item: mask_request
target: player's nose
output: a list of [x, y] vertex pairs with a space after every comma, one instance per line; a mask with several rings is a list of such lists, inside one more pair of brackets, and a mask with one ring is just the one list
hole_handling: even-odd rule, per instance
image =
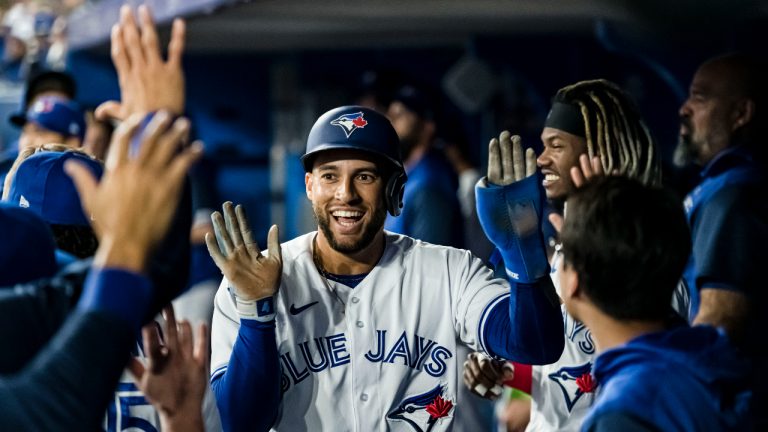
[[344, 202], [348, 202], [356, 200], [359, 196], [353, 181], [353, 177], [349, 176], [342, 179], [338, 184], [338, 186], [335, 192], [335, 198], [340, 201]]

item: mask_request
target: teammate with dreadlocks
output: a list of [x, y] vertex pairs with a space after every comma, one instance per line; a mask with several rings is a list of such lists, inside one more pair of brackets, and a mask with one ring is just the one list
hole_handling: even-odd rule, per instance
[[[540, 289], [549, 269], [541, 238], [541, 215], [532, 225], [528, 209], [542, 206], [542, 189], [548, 200], [564, 203], [575, 190], [591, 177], [608, 173], [624, 175], [650, 185], [658, 185], [661, 180], [659, 155], [653, 138], [634, 104], [626, 93], [613, 83], [602, 79], [579, 82], [560, 89], [555, 96], [542, 133], [543, 151], [537, 159], [533, 150], [527, 149], [524, 156], [519, 137], [505, 131], [490, 141], [488, 176], [477, 185], [478, 212], [486, 234], [497, 247], [506, 264], [515, 263], [528, 274], [544, 274], [543, 278], [536, 279], [508, 272], [508, 279], [522, 289]], [[595, 347], [590, 331], [563, 310], [566, 347], [557, 363], [542, 366], [527, 367], [515, 363], [513, 368], [475, 353], [465, 362], [464, 381], [473, 391], [483, 397], [494, 398], [500, 393], [499, 385], [504, 377], [513, 386], [532, 393], [530, 408], [519, 406], [527, 402], [515, 401], [517, 412], [530, 413], [529, 431], [578, 430], [594, 398], [595, 383], [590, 374]], [[558, 247], [552, 259], [552, 269], [561, 258]], [[558, 277], [553, 269], [551, 276], [559, 295]], [[507, 419], [516, 425], [525, 424], [526, 418]], [[551, 219], [558, 227], [563, 219]]]

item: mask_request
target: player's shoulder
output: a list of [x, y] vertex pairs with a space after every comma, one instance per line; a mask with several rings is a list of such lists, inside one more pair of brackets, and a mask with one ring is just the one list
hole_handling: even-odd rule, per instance
[[452, 247], [434, 244], [403, 235], [385, 231], [387, 247], [387, 252], [391, 254], [399, 254], [404, 261], [411, 260], [438, 265], [441, 263], [453, 266], [461, 262], [466, 264], [475, 261], [482, 264], [482, 260], [474, 256], [471, 251]]

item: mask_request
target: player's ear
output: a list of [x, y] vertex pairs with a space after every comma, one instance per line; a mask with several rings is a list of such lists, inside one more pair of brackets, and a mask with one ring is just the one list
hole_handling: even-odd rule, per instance
[[580, 299], [583, 293], [579, 285], [579, 279], [578, 274], [575, 270], [574, 267], [564, 262], [559, 273], [560, 281], [560, 288], [564, 300], [569, 300]]
[[734, 119], [733, 123], [732, 130], [735, 130], [749, 123], [753, 119], [755, 111], [755, 102], [751, 99], [743, 99], [737, 103], [733, 111], [733, 115]]
[[311, 200], [312, 198], [313, 177], [311, 172], [307, 172], [306, 174], [305, 172], [305, 186], [307, 198]]

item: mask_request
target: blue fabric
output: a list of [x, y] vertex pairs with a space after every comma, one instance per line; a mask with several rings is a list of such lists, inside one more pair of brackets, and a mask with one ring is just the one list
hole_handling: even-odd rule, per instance
[[279, 358], [275, 338], [275, 321], [264, 323], [255, 320], [241, 319], [241, 324], [227, 368], [223, 373], [214, 374], [211, 384], [221, 418], [222, 427], [225, 432], [236, 431], [268, 431], [276, 419], [281, 399], [280, 390], [280, 374]]
[[727, 338], [721, 331], [709, 326], [682, 326], [666, 331], [643, 335], [622, 346], [605, 351], [595, 361], [593, 373], [598, 386], [598, 393], [592, 409], [583, 422], [582, 431], [588, 431], [603, 416], [622, 412], [664, 431], [704, 431], [745, 430], [750, 396], [748, 374], [749, 366], [731, 346]]
[[76, 102], [53, 96], [44, 96], [37, 99], [33, 105], [29, 108], [26, 114], [26, 120], [39, 126], [44, 129], [52, 131], [67, 137], [74, 136], [82, 140], [84, 136], [86, 128], [84, 112]]
[[436, 152], [428, 152], [414, 165], [407, 170], [408, 180], [405, 187], [402, 213], [397, 218], [389, 215], [385, 223], [385, 229], [434, 244], [456, 247], [460, 248], [464, 247], [463, 220], [457, 195], [458, 181], [454, 171], [444, 156]]
[[205, 281], [214, 280], [218, 282], [221, 281], [222, 273], [215, 264], [209, 253], [205, 244], [191, 244], [191, 260], [189, 280], [188, 286], [191, 287]]
[[102, 311], [119, 318], [131, 326], [133, 330], [138, 330], [144, 321], [144, 316], [149, 307], [152, 297], [153, 291], [151, 282], [145, 277], [135, 273], [123, 270], [111, 268], [104, 269], [93, 269], [86, 278], [82, 294], [76, 310], [85, 311]]
[[[75, 311], [68, 317], [66, 322], [40, 353], [19, 372], [11, 376], [4, 376], [0, 381], [0, 431], [89, 431], [100, 430], [108, 401], [114, 398], [115, 387], [128, 359], [129, 346], [135, 341], [134, 334], [123, 320], [102, 312], [84, 311]], [[106, 290], [113, 288], [107, 285]]]
[[102, 163], [86, 155], [75, 152], [60, 152], [44, 151], [32, 155], [20, 164], [11, 184], [7, 201], [21, 207], [26, 207], [33, 211], [50, 224], [90, 226], [90, 218], [84, 214], [79, 196], [73, 182], [63, 168], [66, 161], [73, 159], [83, 164], [91, 171], [95, 177], [100, 178], [103, 172]]
[[[747, 275], [750, 268], [758, 268], [761, 263], [760, 253], [746, 253], [767, 241], [768, 221], [754, 215], [754, 205], [761, 201], [755, 196], [738, 196], [738, 190], [750, 186], [766, 185], [765, 175], [742, 148], [735, 148], [719, 154], [702, 172], [703, 181], [687, 195], [684, 202], [686, 213], [692, 232], [693, 252], [684, 272], [684, 278], [689, 288], [691, 298], [690, 319], [694, 318], [698, 312], [700, 299], [701, 277], [708, 277], [710, 285], [742, 291], [746, 290], [747, 280], [738, 280], [739, 275]], [[727, 266], [730, 257], [738, 257], [735, 268]], [[758, 283], [756, 278], [752, 283]]]
[[55, 257], [55, 245], [53, 237], [48, 225], [33, 212], [9, 203], [0, 203], [0, 226], [3, 230], [3, 238], [0, 244], [0, 287], [5, 287], [38, 279], [52, 276], [57, 270], [57, 265]]
[[541, 188], [541, 175], [538, 171], [536, 174], [503, 187], [490, 184], [486, 187], [476, 186], [476, 196], [478, 217], [486, 235], [498, 249], [504, 261], [509, 277], [513, 280], [523, 283], [533, 283], [549, 275], [550, 270], [545, 243], [541, 228], [541, 222], [545, 198]]
[[564, 348], [564, 333], [562, 316], [559, 305], [553, 305], [550, 299], [544, 294], [545, 290], [554, 290], [551, 280], [548, 276], [533, 284], [511, 283], [510, 297], [496, 304], [489, 313], [483, 335], [484, 343], [490, 355], [525, 364], [536, 365], [550, 364], [559, 360]]
[[330, 273], [323, 273], [325, 277], [336, 282], [341, 283], [351, 288], [354, 288], [369, 274], [367, 273], [356, 275], [341, 275]]

